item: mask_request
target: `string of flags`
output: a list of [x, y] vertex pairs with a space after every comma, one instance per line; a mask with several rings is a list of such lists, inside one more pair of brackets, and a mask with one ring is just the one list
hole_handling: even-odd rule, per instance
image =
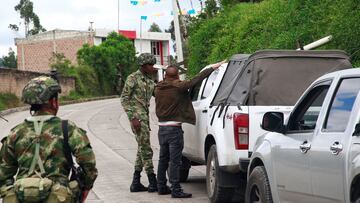
[[[202, 11], [197, 11], [193, 8], [192, 1], [191, 2], [191, 6], [192, 8], [188, 10], [184, 9], [183, 9], [180, 11], [182, 15], [191, 15], [200, 14], [201, 12]], [[149, 1], [147, 0], [130, 0], [130, 4], [132, 4], [134, 6], [143, 6], [149, 3]], [[158, 12], [160, 13], [155, 13], [151, 16], [157, 17], [161, 17], [166, 15], [165, 14], [164, 12]], [[147, 17], [149, 16], [141, 16], [141, 20], [147, 20]], [[156, 3], [162, 2], [161, 1], [161, 0], [151, 0]], [[172, 10], [170, 13], [170, 15], [174, 15]]]

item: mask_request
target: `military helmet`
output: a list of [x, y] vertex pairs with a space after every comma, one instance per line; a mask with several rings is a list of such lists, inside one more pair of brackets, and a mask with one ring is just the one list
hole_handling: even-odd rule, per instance
[[61, 93], [61, 88], [58, 82], [52, 78], [48, 76], [41, 76], [33, 79], [28, 82], [24, 88], [22, 92], [22, 96], [21, 100], [25, 103], [32, 105], [33, 104], [43, 104], [47, 103], [49, 99], [57, 93]]
[[141, 66], [147, 64], [152, 64], [152, 65], [156, 64], [156, 59], [154, 55], [149, 53], [143, 53], [139, 55], [137, 59], [138, 65]]

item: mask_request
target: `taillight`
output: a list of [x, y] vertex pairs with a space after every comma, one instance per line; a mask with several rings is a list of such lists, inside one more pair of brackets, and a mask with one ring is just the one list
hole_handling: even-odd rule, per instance
[[248, 149], [249, 145], [249, 115], [247, 114], [235, 113], [233, 117], [234, 129], [235, 148], [238, 149]]

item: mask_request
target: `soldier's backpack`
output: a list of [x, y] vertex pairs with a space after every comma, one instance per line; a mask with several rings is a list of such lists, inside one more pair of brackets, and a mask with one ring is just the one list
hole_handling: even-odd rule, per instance
[[[27, 202], [31, 203], [40, 202], [44, 202], [48, 197], [50, 193], [52, 185], [53, 185], [53, 181], [47, 178], [42, 177], [45, 172], [43, 162], [40, 157], [39, 153], [40, 147], [40, 138], [42, 129], [44, 122], [52, 118], [54, 116], [37, 116], [33, 118], [34, 127], [36, 135], [35, 144], [36, 142], [34, 155], [28, 174], [29, 177], [16, 180], [14, 187], [15, 192], [17, 197], [20, 202]], [[39, 165], [40, 173], [34, 170], [36, 165]]]

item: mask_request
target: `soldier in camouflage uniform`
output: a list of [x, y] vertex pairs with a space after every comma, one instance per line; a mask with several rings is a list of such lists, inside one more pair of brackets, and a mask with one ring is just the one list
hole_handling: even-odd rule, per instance
[[[53, 186], [57, 184], [65, 188], [69, 188], [69, 181], [68, 177], [70, 171], [69, 164], [64, 154], [62, 124], [62, 120], [56, 116], [58, 109], [58, 95], [61, 91], [61, 88], [56, 80], [46, 76], [42, 76], [32, 79], [24, 88], [22, 94], [22, 101], [31, 105], [30, 112], [32, 116], [28, 118], [23, 122], [12, 129], [9, 135], [2, 140], [2, 148], [0, 152], [0, 186], [2, 193], [2, 198], [6, 199], [7, 194], [11, 193], [12, 186], [14, 185], [14, 177], [16, 174], [16, 180], [31, 177], [35, 177], [46, 178], [52, 180]], [[74, 123], [69, 121], [68, 126], [68, 141], [70, 148], [78, 163], [85, 173], [84, 188], [81, 195], [84, 201], [90, 189], [92, 188], [98, 173], [95, 164], [95, 157], [88, 138], [85, 131], [77, 127]], [[73, 201], [73, 193], [69, 195], [65, 202]], [[37, 165], [32, 164], [36, 153], [38, 158]], [[51, 194], [50, 192], [47, 202], [57, 202], [55, 201], [49, 201]]]
[[[141, 68], [139, 70], [129, 75], [126, 81], [121, 97], [121, 103], [131, 123], [132, 130], [136, 136], [136, 140], [138, 145], [137, 155], [135, 165], [135, 170], [132, 183], [130, 187], [130, 192], [137, 192], [144, 191], [153, 192], [157, 191], [157, 183], [152, 160], [153, 153], [150, 142], [149, 111], [150, 99], [153, 94], [155, 84], [151, 78], [151, 77], [156, 71], [153, 66], [156, 62], [156, 58], [151, 54], [147, 53], [143, 53], [138, 58], [138, 64]], [[148, 188], [144, 187], [140, 182], [140, 174], [143, 168], [144, 167], [149, 180], [149, 184]]]

